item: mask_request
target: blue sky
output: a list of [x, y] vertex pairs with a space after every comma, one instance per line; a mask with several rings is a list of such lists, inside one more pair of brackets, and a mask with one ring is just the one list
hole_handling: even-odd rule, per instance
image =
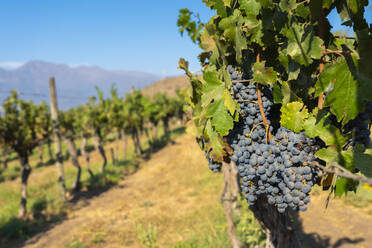
[[[65, 0], [61, 1], [35, 0], [2, 0], [0, 6], [0, 66], [11, 68], [30, 60], [41, 60], [72, 65], [96, 65], [109, 69], [119, 69], [144, 71], [166, 76], [181, 74], [177, 67], [178, 58], [183, 57], [190, 61], [192, 70], [197, 70], [199, 66], [196, 57], [200, 51], [196, 45], [191, 42], [187, 36], [181, 37], [176, 24], [179, 9], [186, 7], [195, 12], [199, 12], [203, 21], [208, 20], [213, 13], [204, 4], [201, 0], [171, 0], [151, 1], [99, 0]], [[330, 21], [335, 24], [335, 29], [340, 29], [340, 22], [337, 15], [330, 15]], [[369, 23], [372, 19], [372, 8], [367, 12]]]

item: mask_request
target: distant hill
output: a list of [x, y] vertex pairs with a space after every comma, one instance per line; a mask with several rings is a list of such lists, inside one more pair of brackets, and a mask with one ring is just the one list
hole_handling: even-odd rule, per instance
[[60, 108], [66, 109], [86, 102], [89, 96], [95, 95], [95, 90], [94, 86], [96, 85], [103, 90], [105, 94], [108, 94], [112, 84], [115, 83], [120, 95], [130, 91], [130, 87], [133, 85], [135, 89], [141, 89], [161, 79], [160, 76], [144, 72], [134, 71], [120, 71], [106, 70], [96, 66], [83, 66], [73, 67], [62, 64], [58, 64], [40, 61], [31, 61], [16, 69], [10, 70], [0, 69], [0, 103], [10, 94], [6, 93], [13, 89], [25, 94], [20, 96], [24, 99], [30, 99], [36, 102], [43, 100], [48, 101], [48, 83], [49, 77], [54, 76], [56, 81], [58, 95]]
[[142, 89], [142, 93], [149, 96], [152, 96], [158, 93], [165, 93], [169, 95], [170, 96], [177, 96], [176, 91], [177, 89], [181, 89], [186, 87], [189, 85], [189, 81], [187, 77], [185, 76], [178, 76], [176, 77], [171, 77], [163, 79], [152, 84]]

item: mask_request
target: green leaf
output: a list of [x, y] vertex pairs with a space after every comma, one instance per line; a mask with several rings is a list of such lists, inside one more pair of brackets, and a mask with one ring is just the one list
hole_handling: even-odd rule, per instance
[[226, 3], [222, 0], [208, 0], [210, 1], [205, 1], [206, 5], [217, 11], [217, 14], [222, 17], [226, 17], [227, 15], [227, 10], [225, 4]]
[[334, 162], [352, 172], [354, 172], [355, 167], [354, 166], [353, 151], [350, 149], [346, 151], [341, 150], [335, 147], [326, 147], [328, 148], [323, 148], [318, 151], [315, 155], [319, 158], [323, 160], [328, 164], [330, 164]]
[[[342, 121], [343, 124], [345, 124], [356, 117], [360, 110], [362, 105], [359, 98], [358, 93], [358, 84], [350, 71], [349, 67], [344, 59], [341, 59], [335, 64], [331, 66], [335, 68], [330, 69], [333, 73], [334, 88], [326, 97], [324, 106], [330, 107], [332, 113], [336, 115], [338, 121]], [[327, 79], [330, 80], [330, 78]]]
[[335, 76], [337, 72], [338, 68], [337, 66], [329, 64], [327, 64], [324, 69], [320, 75], [318, 80], [315, 85], [315, 95], [316, 97], [320, 95], [322, 93], [327, 92], [329, 88], [334, 81]]
[[288, 45], [286, 50], [288, 55], [294, 60], [302, 65], [308, 65], [312, 63], [312, 59], [320, 59], [322, 55], [322, 48], [323, 42], [320, 38], [316, 36], [312, 26], [306, 26], [302, 24], [293, 23], [291, 26], [282, 30], [281, 33], [288, 37]]
[[288, 12], [290, 12], [296, 8], [297, 7], [296, 0], [281, 0], [279, 3], [279, 8], [280, 6], [281, 10]]
[[261, 4], [263, 8], [271, 8], [275, 5], [273, 5], [273, 1], [271, 0], [260, 0]]
[[356, 146], [354, 153], [354, 161], [355, 167], [359, 169], [364, 175], [368, 177], [372, 177], [372, 148], [365, 149], [367, 150], [363, 152], [364, 146], [362, 145], [358, 146]]
[[303, 103], [299, 102], [292, 102], [282, 106], [281, 111], [281, 119], [280, 121], [281, 125], [297, 133], [303, 130], [303, 126], [305, 121], [309, 116], [308, 110], [304, 107]]
[[229, 111], [231, 115], [234, 115], [235, 111], [236, 111], [237, 105], [235, 101], [233, 99], [230, 93], [227, 89], [225, 89], [222, 96], [224, 103], [225, 106]]
[[317, 109], [312, 112], [316, 114], [308, 118], [304, 123], [304, 129], [307, 136], [311, 138], [315, 138], [318, 137], [325, 142], [326, 145], [335, 147], [340, 150], [348, 140], [350, 135], [342, 135], [340, 131], [337, 127], [333, 125], [329, 115], [324, 111], [320, 111], [317, 114]]
[[298, 76], [300, 72], [300, 65], [294, 61], [292, 60], [290, 60], [288, 66], [288, 81], [293, 80], [297, 80]]
[[273, 100], [275, 104], [282, 103], [284, 97], [282, 91], [282, 90], [279, 84], [274, 84], [273, 87]]
[[302, 4], [303, 5], [298, 6], [295, 10], [295, 14], [301, 17], [306, 19], [310, 14], [310, 9], [309, 7]]
[[224, 153], [223, 148], [224, 147], [222, 139], [220, 138], [218, 134], [213, 128], [211, 122], [211, 120], [208, 120], [206, 124], [205, 131], [206, 134], [209, 139], [208, 145], [212, 148], [213, 151], [212, 152], [215, 156], [217, 159], [221, 161], [223, 158]]
[[240, 64], [242, 61], [242, 51], [246, 49], [247, 49], [247, 40], [242, 31], [241, 25], [242, 27], [243, 23], [243, 17], [241, 16], [239, 16], [238, 21], [238, 25], [236, 25], [235, 36], [235, 43], [236, 61]]
[[301, 101], [301, 100], [291, 89], [288, 83], [289, 82], [282, 82], [281, 84], [281, 88], [283, 96], [283, 104], [286, 104], [293, 101]]
[[[354, 174], [355, 168], [360, 169], [363, 174], [369, 177], [372, 176], [372, 150], [370, 149], [363, 152], [362, 150], [363, 148], [359, 146], [355, 146], [354, 152], [351, 147], [349, 150], [345, 151], [332, 147], [324, 148], [318, 151], [315, 155], [319, 158], [323, 160], [328, 164], [330, 164], [334, 162], [342, 166]], [[341, 196], [347, 193], [351, 188], [355, 188], [356, 182], [349, 179], [341, 178], [337, 180], [335, 192], [335, 196]]]
[[355, 14], [359, 11], [358, 0], [347, 0], [346, 3], [347, 1], [347, 6], [350, 8], [353, 13], [354, 14]]
[[372, 101], [372, 89], [371, 91], [372, 83], [372, 77], [371, 62], [370, 62], [372, 55], [372, 36], [371, 32], [367, 29], [362, 29], [364, 30], [357, 31], [356, 34], [359, 45], [358, 48], [359, 59], [358, 64], [358, 69], [357, 76], [359, 84], [359, 98], [361, 101], [368, 100]]
[[335, 0], [323, 0], [322, 3], [322, 7], [325, 8], [329, 8], [334, 1]]
[[[319, 158], [323, 160], [328, 164], [330, 164], [334, 162], [342, 166], [351, 172], [354, 172], [355, 169], [353, 161], [353, 153], [351, 150], [345, 151], [339, 150], [333, 147], [327, 147], [329, 148], [324, 148], [318, 151], [315, 155]], [[339, 197], [348, 192], [350, 188], [355, 188], [355, 182], [351, 181], [353, 180], [342, 178], [340, 178], [336, 180], [335, 196]]]
[[204, 107], [208, 105], [212, 102], [213, 99], [218, 99], [222, 97], [225, 87], [224, 83], [219, 80], [218, 77], [218, 72], [209, 70], [204, 72], [203, 78], [205, 82], [204, 86], [203, 84], [201, 103], [203, 107]]
[[350, 189], [354, 189], [356, 185], [354, 181], [350, 179], [343, 178], [339, 178], [338, 180], [337, 178], [335, 189], [335, 196], [338, 197], [342, 197], [342, 196], [347, 194], [349, 190]]
[[277, 80], [277, 72], [271, 67], [265, 67], [265, 63], [263, 62], [257, 62], [253, 64], [253, 79], [258, 83], [264, 85], [270, 85], [274, 84]]
[[246, 15], [248, 16], [252, 16], [256, 17], [259, 14], [261, 6], [260, 3], [255, 0], [239, 0], [240, 6], [245, 12]]
[[221, 20], [218, 25], [219, 28], [224, 31], [223, 36], [227, 38], [230, 41], [234, 42], [235, 40], [236, 33], [236, 29], [237, 15], [231, 15]]
[[220, 99], [210, 104], [207, 108], [207, 113], [206, 117], [212, 118], [211, 124], [220, 135], [223, 136], [227, 135], [229, 132], [229, 130], [233, 128], [233, 123], [234, 121], [230, 114], [229, 114], [227, 109], [222, 99]]

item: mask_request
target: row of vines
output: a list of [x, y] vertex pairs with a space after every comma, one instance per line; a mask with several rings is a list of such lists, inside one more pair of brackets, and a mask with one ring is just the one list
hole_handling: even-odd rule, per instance
[[[372, 27], [364, 18], [368, 0], [262, 0], [203, 0], [208, 7], [216, 13], [207, 23], [201, 22], [198, 15], [186, 9], [180, 10], [178, 22], [181, 34], [186, 33], [202, 50], [199, 56], [202, 68], [202, 75], [190, 73], [187, 60], [180, 59], [179, 67], [185, 71], [190, 80], [190, 87], [182, 91], [191, 115], [188, 131], [195, 135], [210, 164], [210, 168], [215, 172], [222, 170], [225, 178], [225, 190], [222, 198], [228, 219], [229, 232], [233, 247], [243, 246], [234, 233], [234, 224], [231, 217], [233, 205], [226, 203], [241, 195], [246, 198], [256, 218], [261, 224], [267, 235], [266, 247], [301, 247], [291, 221], [292, 212], [306, 211], [312, 187], [317, 184], [338, 198], [351, 191], [355, 191], [358, 183], [363, 182], [372, 185], [372, 151], [370, 137], [370, 127], [372, 119], [372, 71], [368, 60], [372, 57]], [[354, 33], [352, 37], [334, 34], [328, 16], [332, 11], [337, 12], [342, 24], [352, 29]], [[232, 188], [231, 193], [226, 193], [227, 188]]]
[[[30, 164], [30, 157], [38, 147], [39, 155], [39, 166], [46, 163], [43, 157], [43, 147], [46, 146], [49, 154], [49, 161], [56, 161], [61, 163], [59, 178], [59, 182], [62, 201], [66, 201], [67, 193], [62, 162], [63, 155], [57, 147], [58, 146], [55, 134], [63, 141], [73, 165], [77, 170], [71, 193], [78, 192], [81, 188], [81, 176], [82, 168], [78, 159], [79, 155], [83, 156], [86, 169], [93, 181], [96, 176], [90, 168], [90, 154], [87, 148], [89, 140], [93, 140], [94, 147], [100, 154], [103, 162], [100, 171], [103, 173], [108, 162], [108, 157], [104, 148], [104, 143], [111, 136], [116, 142], [115, 151], [112, 148], [113, 161], [118, 153], [119, 143], [122, 143], [124, 159], [127, 160], [128, 138], [132, 139], [135, 152], [140, 157], [144, 152], [141, 137], [146, 136], [151, 148], [159, 138], [157, 132], [159, 125], [163, 125], [165, 133], [169, 132], [170, 121], [176, 119], [182, 122], [183, 114], [183, 103], [179, 97], [172, 98], [163, 93], [159, 93], [151, 97], [145, 96], [138, 90], [133, 90], [121, 98], [115, 87], [111, 87], [110, 97], [105, 98], [103, 92], [96, 87], [97, 95], [90, 97], [87, 103], [65, 111], [58, 110], [58, 122], [53, 120], [51, 110], [45, 102], [38, 104], [20, 99], [18, 94], [15, 90], [3, 103], [0, 110], [0, 151], [2, 156], [0, 174], [8, 168], [8, 161], [11, 156], [19, 159], [21, 171], [21, 200], [18, 217], [24, 220], [27, 216], [27, 184], [32, 168]], [[81, 147], [76, 147], [77, 140], [81, 141]], [[53, 150], [53, 142], [57, 149]]]

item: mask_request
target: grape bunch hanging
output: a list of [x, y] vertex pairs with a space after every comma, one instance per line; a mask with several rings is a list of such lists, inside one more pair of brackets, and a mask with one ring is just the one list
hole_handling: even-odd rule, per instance
[[[310, 200], [310, 195], [311, 188], [317, 179], [318, 171], [309, 165], [315, 160], [314, 154], [319, 148], [315, 140], [309, 138], [303, 133], [295, 133], [279, 125], [280, 112], [278, 106], [275, 106], [272, 99], [272, 87], [264, 87], [260, 88], [262, 107], [261, 111], [258, 102], [257, 86], [253, 83], [245, 82], [244, 83], [238, 82], [233, 84], [234, 99], [238, 101], [242, 117], [239, 122], [235, 124], [233, 129], [228, 136], [228, 143], [233, 148], [233, 153], [231, 159], [237, 166], [241, 180], [242, 191], [246, 199], [250, 205], [254, 204], [259, 196], [263, 196], [267, 198], [268, 203], [276, 206], [279, 213], [284, 213], [288, 206], [294, 210], [300, 210], [305, 211]], [[238, 74], [230, 65], [228, 68], [232, 82], [248, 79], [249, 75]], [[260, 115], [263, 110], [264, 116]]]
[[[304, 132], [296, 133], [280, 125], [280, 106], [273, 104], [272, 86], [259, 86], [251, 81], [252, 75], [237, 73], [232, 66], [227, 66], [233, 86], [233, 97], [239, 104], [241, 117], [227, 137], [227, 141], [233, 150], [231, 159], [237, 166], [241, 180], [241, 190], [250, 205], [254, 205], [258, 197], [266, 197], [268, 202], [276, 207], [279, 213], [284, 213], [288, 207], [294, 210], [305, 211], [310, 200], [310, 194], [312, 187], [319, 179], [319, 170], [310, 164], [315, 161], [322, 163], [313, 155], [325, 145], [320, 141], [307, 137]], [[372, 103], [366, 103], [366, 110], [345, 126], [344, 133], [353, 132], [353, 138], [349, 141], [350, 145], [362, 144], [366, 147], [371, 143], [369, 125], [372, 119]], [[213, 160], [207, 151], [205, 155], [209, 163], [209, 168], [214, 172], [221, 171], [222, 163]], [[259, 103], [261, 101], [261, 109]]]

